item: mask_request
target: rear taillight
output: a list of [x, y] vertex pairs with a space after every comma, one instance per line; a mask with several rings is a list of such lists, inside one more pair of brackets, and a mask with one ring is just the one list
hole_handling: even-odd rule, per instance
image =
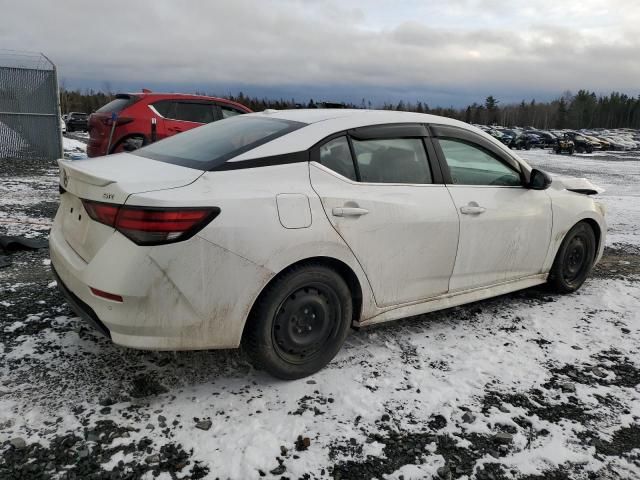
[[[134, 121], [134, 119], [129, 117], [117, 117], [115, 121], [117, 126], [118, 126], [130, 123]], [[109, 126], [113, 125], [113, 121], [110, 117], [106, 117], [101, 119], [101, 121], [104, 125]]]
[[94, 220], [114, 228], [138, 245], [156, 245], [181, 241], [189, 238], [199, 231], [220, 213], [220, 209], [216, 207], [155, 208], [151, 207], [120, 206], [106, 203], [83, 200], [83, 204], [90, 217]]
[[105, 225], [114, 226], [119, 209], [119, 205], [83, 200], [83, 205], [89, 216], [94, 220]]

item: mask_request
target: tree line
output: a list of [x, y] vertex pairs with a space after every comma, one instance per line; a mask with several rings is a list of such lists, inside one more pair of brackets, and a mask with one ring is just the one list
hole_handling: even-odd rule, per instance
[[[543, 129], [555, 128], [559, 129], [600, 128], [633, 128], [640, 129], [640, 96], [634, 97], [616, 91], [604, 96], [585, 90], [579, 90], [577, 94], [566, 92], [556, 99], [548, 102], [525, 101], [501, 105], [499, 100], [490, 94], [483, 103], [474, 103], [464, 108], [444, 107], [431, 108], [426, 102], [418, 101], [416, 103], [401, 101], [396, 104], [375, 105], [363, 98], [360, 103], [344, 103], [345, 108], [374, 108], [435, 114], [477, 124], [512, 126], [530, 126]], [[61, 87], [60, 98], [62, 114], [72, 111], [93, 112], [113, 99], [113, 94], [101, 91], [87, 90], [69, 90]], [[249, 96], [240, 91], [237, 95], [227, 95], [221, 96], [245, 105], [255, 111], [268, 109], [312, 108], [321, 105], [312, 99], [305, 103], [298, 102], [294, 99], [275, 99], [263, 97]]]

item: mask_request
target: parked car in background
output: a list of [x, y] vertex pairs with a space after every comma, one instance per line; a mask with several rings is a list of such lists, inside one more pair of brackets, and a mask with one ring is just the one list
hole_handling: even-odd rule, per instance
[[67, 130], [66, 128], [66, 124], [63, 118], [61, 116], [60, 121], [60, 128], [61, 132], [63, 135], [66, 134]]
[[[241, 104], [220, 98], [195, 95], [142, 92], [117, 94], [113, 100], [96, 111], [89, 117], [89, 131], [90, 137], [87, 149], [88, 156], [92, 157], [125, 151], [133, 151], [145, 145], [220, 119], [251, 112], [249, 108]], [[152, 123], [155, 120], [155, 134]]]
[[606, 231], [603, 206], [587, 195], [599, 191], [585, 179], [552, 178], [529, 165], [485, 132], [453, 119], [413, 112], [346, 110], [284, 110], [234, 116], [103, 161], [99, 158], [76, 162], [60, 160], [60, 205], [49, 236], [51, 261], [57, 283], [71, 306], [115, 343], [131, 348], [173, 350], [243, 347], [255, 366], [283, 379], [295, 379], [317, 372], [336, 355], [353, 325], [364, 326], [451, 307], [545, 283], [558, 293], [577, 291], [603, 253]]
[[529, 150], [532, 148], [542, 148], [544, 144], [540, 137], [536, 134], [538, 133], [531, 130], [528, 130], [520, 132], [515, 131], [515, 137], [511, 137], [510, 141], [507, 144], [510, 148], [518, 150]]
[[88, 114], [80, 112], [71, 112], [67, 115], [66, 122], [66, 128], [68, 132], [81, 131], [88, 132]]
[[541, 146], [545, 148], [554, 147], [557, 142], [557, 137], [552, 133], [547, 131], [541, 130], [536, 130], [534, 134], [538, 135], [541, 140], [542, 145]]
[[629, 150], [630, 146], [628, 145], [621, 139], [617, 136], [613, 134], [608, 135], [603, 137], [606, 141], [608, 141], [611, 146], [611, 150], [615, 150], [620, 151]]
[[577, 132], [569, 131], [565, 133], [565, 136], [572, 140], [574, 144], [574, 148], [576, 153], [593, 153], [595, 145], [590, 141], [583, 135]]
[[608, 143], [601, 140], [591, 135], [588, 135], [583, 133], [582, 135], [593, 145], [593, 150], [600, 150], [600, 151], [604, 150], [608, 150]]

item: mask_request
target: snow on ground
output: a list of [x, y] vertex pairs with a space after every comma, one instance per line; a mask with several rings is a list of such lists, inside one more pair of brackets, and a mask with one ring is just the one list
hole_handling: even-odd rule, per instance
[[79, 133], [74, 133], [63, 136], [63, 148], [65, 157], [73, 160], [77, 160], [87, 158], [86, 153], [86, 143], [87, 139]]
[[[607, 205], [611, 232], [604, 260], [578, 294], [558, 297], [539, 287], [466, 306], [353, 332], [335, 361], [311, 378], [290, 382], [278, 381], [252, 369], [242, 352], [142, 352], [120, 348], [102, 338], [75, 318], [58, 294], [48, 272], [47, 250], [11, 254], [12, 266], [0, 270], [0, 478], [37, 477], [105, 478], [112, 469], [113, 478], [271, 478], [413, 479], [432, 478], [640, 478], [640, 262], [639, 215], [640, 157], [631, 155], [560, 156], [534, 150], [521, 155], [533, 165], [554, 173], [585, 176], [608, 190], [600, 197]], [[2, 175], [1, 213], [36, 222], [53, 216], [57, 186], [54, 168]], [[24, 223], [12, 231], [38, 236], [47, 234], [40, 227]]]

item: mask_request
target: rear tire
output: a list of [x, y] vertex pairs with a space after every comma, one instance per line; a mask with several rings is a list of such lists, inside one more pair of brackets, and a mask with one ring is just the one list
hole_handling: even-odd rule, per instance
[[111, 150], [111, 154], [117, 153], [128, 152], [136, 150], [143, 147], [147, 144], [145, 137], [141, 135], [132, 135], [125, 138], [118, 142]]
[[596, 238], [593, 228], [587, 223], [583, 221], [575, 225], [567, 234], [558, 251], [549, 275], [548, 283], [553, 290], [559, 293], [571, 293], [579, 289], [592, 269], [596, 253]]
[[260, 296], [253, 308], [244, 330], [242, 345], [256, 369], [263, 369], [277, 378], [288, 380], [298, 379], [317, 372], [330, 362], [340, 349], [349, 332], [352, 320], [353, 310], [351, 293], [344, 279], [334, 270], [321, 264], [310, 263], [293, 267], [274, 280]]

